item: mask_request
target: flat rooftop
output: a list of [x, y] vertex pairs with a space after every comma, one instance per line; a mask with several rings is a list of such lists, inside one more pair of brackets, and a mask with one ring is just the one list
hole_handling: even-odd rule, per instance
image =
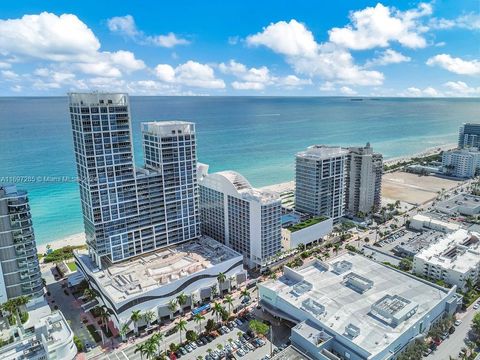
[[317, 160], [329, 159], [330, 158], [346, 156], [349, 151], [341, 147], [336, 146], [318, 145], [314, 145], [307, 148], [307, 150], [297, 153], [296, 157], [305, 158], [309, 158]]
[[291, 345], [287, 347], [282, 351], [278, 353], [271, 358], [273, 360], [311, 360], [312, 358], [299, 351], [299, 350]]
[[147, 133], [154, 134], [160, 136], [166, 136], [187, 134], [187, 135], [195, 133], [195, 124], [191, 122], [170, 120], [172, 121], [162, 121], [142, 122], [141, 127], [143, 133]]
[[421, 231], [414, 231], [403, 229], [390, 235], [378, 243], [378, 244], [383, 251], [387, 251], [396, 254], [415, 254], [427, 247], [432, 243], [443, 237], [444, 235], [443, 231], [429, 229]]
[[472, 268], [478, 266], [480, 262], [480, 234], [461, 229], [447, 235], [443, 236], [421, 251], [415, 257], [423, 260], [433, 265], [439, 266], [445, 269], [451, 269], [463, 273], [467, 272]]
[[[292, 270], [304, 278], [301, 282], [290, 278], [285, 274], [276, 281], [272, 280], [263, 284], [291, 305], [310, 313], [323, 328], [348, 337], [350, 341], [372, 354], [380, 352], [420, 319], [447, 296], [449, 290], [420, 280], [396, 270], [375, 262], [358, 254], [346, 253], [326, 263], [315, 260], [298, 269]], [[407, 318], [393, 326], [375, 314], [395, 305], [408, 302], [415, 305], [415, 311]], [[393, 311], [382, 315], [394, 318], [400, 315]], [[310, 286], [303, 285], [294, 290], [294, 286], [300, 283], [306, 283]]]
[[[197, 240], [162, 249], [119, 263], [110, 265], [108, 268], [94, 272], [94, 277], [112, 299], [117, 302], [122, 302], [128, 299], [204, 270], [226, 261], [242, 255], [207, 236], [203, 236]], [[91, 261], [87, 254], [79, 254], [82, 261], [93, 270], [97, 267]]]
[[480, 210], [480, 196], [477, 196], [469, 194], [459, 194], [448, 199], [437, 203], [435, 207], [437, 211], [446, 212], [457, 212], [460, 207], [469, 209], [473, 210], [476, 209]]

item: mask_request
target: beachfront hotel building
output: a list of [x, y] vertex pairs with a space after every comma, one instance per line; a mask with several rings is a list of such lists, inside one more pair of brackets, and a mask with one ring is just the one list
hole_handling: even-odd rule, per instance
[[480, 151], [476, 148], [468, 148], [456, 150], [444, 151], [442, 155], [442, 166], [446, 174], [452, 176], [460, 178], [471, 178], [475, 177], [480, 167]]
[[413, 273], [429, 278], [442, 281], [450, 285], [454, 285], [463, 291], [467, 289], [467, 278], [475, 285], [480, 279], [480, 234], [461, 229], [434, 240], [429, 246], [425, 248], [414, 256], [413, 265]]
[[367, 214], [378, 210], [381, 206], [381, 189], [383, 169], [383, 158], [381, 154], [373, 152], [373, 149], [368, 142], [365, 147], [351, 147], [347, 148], [348, 154], [346, 158], [345, 203], [345, 211], [355, 216], [359, 213]]
[[225, 171], [209, 174], [208, 165], [202, 164], [198, 168], [199, 184], [201, 229], [202, 233], [207, 235], [230, 247], [244, 256], [245, 264], [250, 268], [263, 268], [270, 259], [282, 249], [281, 216], [282, 218], [281, 200], [278, 194], [253, 188], [249, 182], [239, 173], [232, 171]]
[[480, 124], [472, 123], [465, 123], [460, 126], [459, 132], [458, 143], [458, 149], [475, 147], [476, 148], [480, 148]]
[[43, 298], [44, 291], [39, 264], [28, 196], [26, 191], [20, 190], [14, 185], [0, 185], [0, 304], [5, 302], [10, 299], [22, 296], [27, 296], [33, 301]]
[[88, 251], [74, 253], [78, 268], [98, 295], [98, 300], [109, 309], [115, 326], [127, 321], [134, 310], [154, 310], [160, 320], [173, 315], [169, 312], [165, 314], [168, 302], [183, 293], [190, 297], [206, 298], [208, 290], [215, 284], [219, 272], [225, 273], [230, 280], [222, 286], [232, 286], [245, 280], [242, 256], [212, 239], [201, 238], [198, 204], [196, 141], [195, 125], [189, 122], [179, 121], [149, 122], [141, 124], [144, 159], [144, 167], [135, 166], [133, 152], [129, 103], [127, 94], [90, 93], [86, 94], [70, 94], [70, 112]]
[[314, 145], [296, 155], [295, 190], [295, 210], [317, 216], [325, 216], [330, 217], [335, 221], [344, 215], [345, 207], [345, 193], [346, 163], [348, 154], [348, 150], [338, 147], [322, 145]]
[[90, 256], [99, 267], [124, 260], [168, 246], [197, 238], [200, 234], [196, 169], [196, 143], [195, 124], [179, 121], [142, 123], [142, 132], [145, 166], [139, 167], [135, 166], [132, 140], [130, 107], [127, 94], [86, 93], [71, 93], [69, 97], [73, 139], [87, 244]]
[[371, 260], [359, 254], [346, 253], [327, 262], [315, 260], [295, 269], [285, 266], [283, 276], [276, 280], [270, 280], [258, 285], [260, 304], [265, 312], [293, 323], [290, 339], [294, 347], [310, 358], [320, 360], [342, 359], [355, 360], [394, 360], [412, 342], [421, 336], [426, 336], [431, 326], [444, 316], [454, 314], [459, 304], [455, 287], [448, 289]]

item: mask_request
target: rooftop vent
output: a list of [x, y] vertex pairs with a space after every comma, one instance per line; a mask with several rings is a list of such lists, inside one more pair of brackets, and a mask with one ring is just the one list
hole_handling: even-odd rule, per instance
[[325, 312], [325, 307], [321, 304], [310, 298], [308, 298], [302, 302], [302, 309], [309, 312], [315, 316], [315, 317], [319, 317], [321, 315]]
[[374, 284], [374, 282], [373, 281], [366, 278], [353, 272], [349, 273], [349, 274], [344, 276], [344, 284], [348, 287], [359, 293], [363, 293], [372, 288]]
[[332, 264], [333, 268], [333, 272], [339, 275], [344, 273], [352, 269], [353, 265], [351, 262], [345, 260], [341, 260]]
[[312, 284], [304, 280], [294, 285], [292, 289], [292, 294], [293, 294], [298, 297], [299, 296], [311, 290], [312, 288]]
[[360, 328], [351, 323], [349, 323], [345, 328], [345, 333], [352, 338], [356, 338], [360, 333]]

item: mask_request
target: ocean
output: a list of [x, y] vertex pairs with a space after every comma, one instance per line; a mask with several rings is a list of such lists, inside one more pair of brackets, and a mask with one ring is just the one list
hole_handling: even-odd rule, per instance
[[[210, 171], [233, 170], [240, 172], [256, 187], [294, 180], [294, 154], [313, 144], [362, 145], [368, 142], [387, 159], [419, 152], [427, 148], [457, 142], [458, 126], [464, 122], [480, 122], [480, 99], [430, 99], [366, 98], [360, 101], [339, 97], [130, 97], [136, 163], [142, 164], [140, 125], [141, 121], [164, 120], [188, 120], [196, 123], [198, 150], [198, 161], [210, 164]], [[66, 97], [42, 97], [16, 98], [0, 98], [0, 182], [17, 182], [18, 187], [28, 190], [37, 243], [43, 244], [83, 231], [78, 187], [74, 180], [76, 174], [67, 99]]]

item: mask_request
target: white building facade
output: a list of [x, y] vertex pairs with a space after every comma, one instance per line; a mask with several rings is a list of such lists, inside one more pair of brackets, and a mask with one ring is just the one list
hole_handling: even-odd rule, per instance
[[317, 241], [322, 241], [324, 237], [331, 233], [333, 228], [333, 219], [329, 218], [325, 218], [325, 219], [314, 224], [297, 230], [293, 227], [282, 228], [282, 246], [284, 250], [288, 250], [296, 248], [301, 244], [306, 245], [310, 244]]
[[444, 236], [414, 256], [413, 265], [413, 272], [420, 275], [436, 280], [444, 281], [447, 284], [454, 285], [460, 289], [465, 290], [467, 287], [467, 278], [474, 284], [480, 279], [480, 234], [461, 229]]
[[226, 171], [209, 174], [207, 165], [201, 164], [198, 169], [200, 200], [200, 213], [202, 233], [207, 235], [230, 247], [243, 255], [247, 266], [251, 268], [265, 266], [269, 259], [282, 250], [281, 217], [281, 201], [278, 194], [260, 190], [253, 188], [243, 176], [233, 171]]
[[334, 147], [323, 145], [315, 145], [296, 155], [295, 185], [295, 210], [301, 212], [317, 216], [323, 215], [331, 218], [335, 221], [344, 215], [345, 207], [345, 199], [346, 159], [348, 151], [340, 147]]
[[470, 148], [466, 149], [446, 151], [442, 153], [442, 165], [445, 173], [452, 176], [460, 178], [473, 178], [476, 174], [480, 166], [480, 153], [477, 148]]

